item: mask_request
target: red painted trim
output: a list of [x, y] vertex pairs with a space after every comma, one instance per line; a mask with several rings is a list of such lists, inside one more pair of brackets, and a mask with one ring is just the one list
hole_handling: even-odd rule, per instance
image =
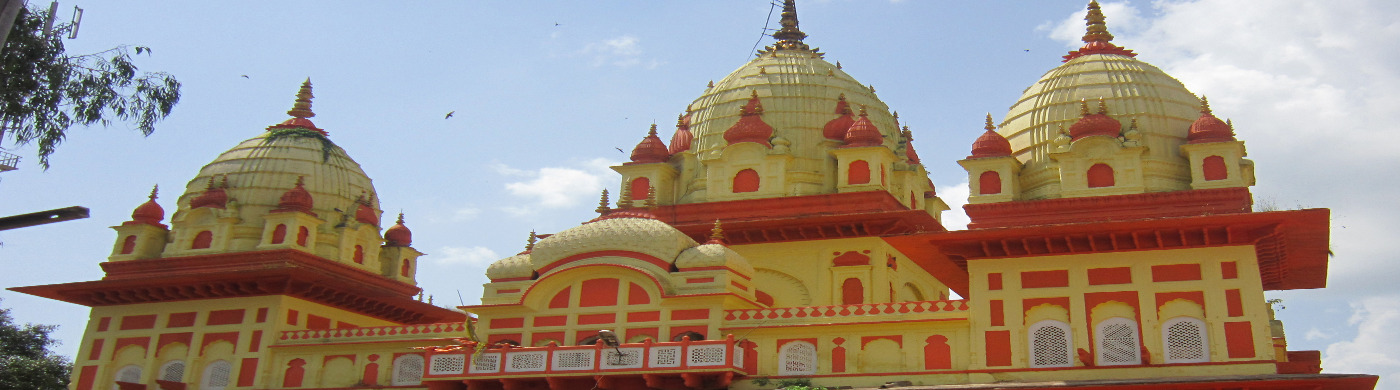
[[564, 308], [569, 308], [572, 286], [567, 286], [555, 294], [550, 300], [547, 307], [551, 309]]
[[206, 348], [213, 343], [219, 341], [226, 341], [230, 343], [234, 346], [235, 350], [238, 343], [239, 332], [221, 332], [217, 333], [205, 333], [202, 338], [199, 351], [200, 355], [204, 355], [205, 348]]
[[269, 311], [269, 308], [259, 308], [256, 313], [255, 322], [258, 323], [262, 323], [266, 322]]
[[672, 310], [670, 313], [670, 318], [672, 321], [687, 320], [691, 320], [710, 319], [710, 309], [691, 309], [689, 310]]
[[157, 353], [167, 345], [174, 343], [179, 343], [189, 347], [192, 342], [193, 332], [185, 332], [181, 333], [170, 333], [162, 334], [158, 336], [155, 350]]
[[262, 330], [254, 330], [251, 336], [248, 351], [251, 352], [258, 352], [261, 347], [263, 332]]
[[1239, 322], [1225, 322], [1224, 328], [1228, 354], [1228, 358], [1252, 358], [1256, 356], [1252, 331], [1252, 324], [1246, 320]]
[[748, 287], [736, 281], [730, 281], [730, 285], [741, 290], [742, 291], [748, 291]]
[[1156, 293], [1155, 296], [1156, 308], [1159, 309], [1168, 302], [1178, 299], [1182, 299], [1194, 302], [1200, 306], [1203, 310], [1206, 308], [1204, 294], [1202, 291], [1189, 291], [1187, 292], [1172, 292]]
[[1003, 281], [1001, 273], [987, 273], [988, 286], [988, 290], [994, 291], [1003, 289]]
[[306, 327], [309, 329], [316, 330], [331, 329], [331, 321], [329, 318], [311, 314], [307, 314], [306, 323]]
[[647, 312], [632, 312], [627, 314], [627, 322], [652, 322], [660, 320], [660, 311], [649, 311]]
[[1007, 366], [1012, 365], [1011, 338], [1010, 331], [1005, 330], [999, 331], [986, 331], [984, 336], [986, 347], [986, 365], [990, 367]]
[[119, 330], [128, 330], [151, 329], [155, 327], [157, 315], [153, 314], [148, 315], [142, 315], [122, 316], [120, 323]]
[[187, 327], [195, 325], [197, 312], [185, 312], [183, 313], [173, 313], [168, 316], [166, 327], [170, 328]]
[[[147, 350], [150, 344], [150, 337], [128, 337], [126, 338], [118, 338], [113, 349], [113, 356], [119, 354], [121, 350], [128, 346], [137, 346]], [[146, 354], [150, 354], [148, 350]]]
[[[489, 329], [524, 328], [524, 318], [517, 317], [515, 318], [494, 318], [489, 320]], [[537, 324], [539, 319], [536, 318]]]
[[699, 242], [705, 242], [716, 218], [725, 221], [726, 240], [732, 245], [768, 242], [781, 242], [850, 237], [864, 237], [925, 231], [944, 231], [943, 227], [926, 211], [912, 210], [886, 191], [857, 192], [783, 197], [660, 206], [652, 213], [662, 221], [675, 227]]
[[791, 324], [760, 326], [740, 326], [720, 327], [719, 330], [748, 330], [752, 329], [785, 328], [817, 327], [840, 326], [863, 325], [903, 323], [922, 323], [926, 322], [930, 323], [954, 321], [968, 321], [967, 317], [960, 317], [956, 318], [936, 319], [907, 320], [897, 321], [875, 321], [859, 322], [837, 323], [811, 324]]
[[865, 349], [868, 344], [873, 341], [881, 339], [885, 339], [893, 341], [897, 343], [902, 350], [903, 346], [903, 335], [881, 335], [879, 336], [865, 336], [861, 337], [861, 348]]
[[1136, 194], [1038, 200], [965, 205], [964, 209], [970, 218], [969, 229], [979, 229], [1005, 227], [1128, 220], [1145, 218], [1182, 217], [1215, 214], [1233, 214], [1250, 212], [1252, 197], [1247, 188], [1224, 188], [1217, 189], [1193, 190]]
[[1069, 287], [1069, 275], [1067, 270], [1051, 270], [1049, 271], [1028, 271], [1020, 273], [1022, 288], [1044, 288], [1065, 287]]
[[1221, 271], [1223, 279], [1238, 279], [1238, 272], [1237, 263], [1233, 261], [1226, 262], [1221, 262]]
[[94, 390], [93, 387], [96, 381], [96, 378], [98, 366], [94, 365], [80, 367], [78, 380], [76, 385], [75, 390]]
[[726, 271], [745, 280], [751, 280], [751, 277], [743, 274], [736, 270], [727, 266], [707, 266], [705, 267], [694, 267], [682, 269], [682, 271], [699, 271], [722, 270]]
[[577, 323], [580, 325], [609, 324], [616, 322], [616, 313], [602, 313], [598, 314], [590, 314], [578, 315]]
[[646, 336], [653, 340], [659, 340], [659, 328], [655, 327], [649, 327], [647, 328], [631, 328], [626, 331], [626, 339], [631, 340], [638, 336]]
[[562, 326], [567, 325], [567, 315], [559, 315], [557, 316], [547, 316], [535, 317], [533, 320], [533, 326], [537, 327], [552, 326]]
[[107, 331], [109, 328], [111, 320], [111, 317], [103, 317], [98, 321], [97, 331], [101, 332], [103, 331]]
[[521, 291], [520, 289], [498, 289], [497, 288], [496, 293], [501, 294], [506, 294], [517, 293]]
[[566, 333], [564, 332], [536, 332], [531, 334], [531, 339], [530, 341], [531, 345], [536, 345], [543, 340], [556, 340], [559, 344], [563, 344], [565, 339]]
[[1240, 289], [1230, 289], [1225, 291], [1227, 314], [1228, 317], [1240, 317], [1244, 315], [1241, 293]]
[[1045, 298], [1032, 298], [1022, 300], [1023, 312], [1021, 313], [1022, 321], [1023, 323], [1025, 315], [1030, 309], [1043, 304], [1048, 304], [1058, 306], [1068, 311], [1070, 308], [1070, 301], [1068, 297], [1049, 297]]
[[245, 316], [245, 309], [231, 309], [229, 310], [218, 310], [210, 312], [206, 320], [206, 325], [222, 325], [241, 324]]
[[991, 300], [989, 304], [990, 326], [1005, 326], [1004, 316], [1005, 318], [1004, 302], [1001, 300]]
[[711, 277], [706, 277], [704, 278], [689, 278], [685, 279], [685, 283], [692, 284], [709, 283], [714, 282], [715, 278]]
[[88, 360], [98, 360], [101, 358], [101, 354], [104, 344], [105, 339], [94, 339], [91, 345], [91, 348], [89, 352]]
[[1200, 263], [1184, 263], [1186, 264], [1156, 265], [1151, 267], [1154, 282], [1197, 281], [1202, 279], [1202, 273]]
[[635, 283], [628, 282], [629, 289], [628, 294], [627, 304], [631, 305], [648, 304], [651, 302], [650, 292], [649, 294], [645, 288]]
[[1131, 267], [1114, 267], [1112, 268], [1092, 268], [1087, 270], [1089, 285], [1104, 285], [1127, 284], [1132, 283]]
[[552, 270], [561, 266], [578, 260], [608, 256], [629, 258], [642, 261], [656, 266], [662, 269], [670, 269], [671, 265], [670, 263], [656, 257], [642, 253], [630, 251], [614, 250], [605, 250], [576, 254], [553, 262], [538, 269], [538, 274], [547, 274]]
[[615, 278], [598, 278], [584, 280], [581, 284], [579, 302], [578, 307], [590, 307], [613, 306], [617, 305], [620, 292], [621, 282]]

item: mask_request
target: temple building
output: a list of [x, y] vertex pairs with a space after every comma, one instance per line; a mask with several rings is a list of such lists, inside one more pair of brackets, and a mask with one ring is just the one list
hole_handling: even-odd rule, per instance
[[420, 265], [404, 215], [386, 219], [369, 176], [312, 121], [312, 87], [304, 82], [288, 119], [231, 148], [200, 170], [175, 199], [168, 220], [155, 191], [120, 225], [101, 280], [11, 289], [93, 308], [73, 371], [71, 389], [347, 389], [366, 388], [506, 390], [565, 389], [758, 389], [804, 380], [823, 387], [899, 386], [1042, 389], [1373, 389], [1377, 376], [1321, 373], [1319, 351], [1293, 351], [1263, 292], [1326, 287], [1329, 210], [1252, 211], [1253, 166], [1232, 127], [1183, 84], [1114, 42], [1097, 3], [1090, 1], [1084, 45], [1032, 84], [999, 122], [988, 113], [985, 128], [959, 163], [969, 174], [968, 230], [948, 231], [940, 219], [949, 206], [938, 197], [913, 142], [913, 131], [867, 87], [806, 42], [793, 0], [785, 0], [776, 41], [685, 106], [667, 143], [653, 126], [616, 170], [622, 180], [602, 195], [596, 218], [563, 231], [530, 235], [524, 251], [489, 265], [481, 303], [450, 310], [423, 301], [415, 281]]

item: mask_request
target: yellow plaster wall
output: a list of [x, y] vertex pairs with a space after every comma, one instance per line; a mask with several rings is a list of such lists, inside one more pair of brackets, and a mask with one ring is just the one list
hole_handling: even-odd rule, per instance
[[[754, 284], [760, 290], [773, 296], [778, 306], [815, 306], [840, 304], [841, 284], [846, 277], [861, 277], [865, 291], [866, 303], [890, 302], [889, 286], [895, 286], [897, 300], [899, 290], [907, 284], [919, 289], [927, 300], [936, 300], [941, 295], [947, 297], [947, 287], [913, 263], [909, 259], [879, 238], [849, 238], [840, 239], [737, 245], [730, 247], [745, 257], [756, 270]], [[867, 252], [862, 254], [870, 257], [870, 266], [831, 267], [834, 258], [849, 251]], [[886, 265], [889, 256], [895, 256], [897, 270]], [[795, 291], [796, 286], [805, 291]], [[796, 298], [806, 296], [805, 300]]]

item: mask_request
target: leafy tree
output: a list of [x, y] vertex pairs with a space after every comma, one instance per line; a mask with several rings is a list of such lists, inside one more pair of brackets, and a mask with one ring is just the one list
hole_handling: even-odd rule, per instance
[[[67, 130], [74, 125], [95, 125], [109, 126], [115, 121], [134, 121], [136, 129], [148, 136], [154, 131], [154, 124], [169, 115], [180, 98], [180, 83], [171, 75], [161, 72], [140, 72], [132, 61], [132, 51], [137, 55], [151, 53], [150, 48], [121, 46], [93, 54], [71, 55], [65, 53], [60, 33], [44, 34], [44, 16], [22, 9], [0, 54], [0, 125], [0, 142], [7, 138], [19, 145], [37, 143], [39, 163], [46, 170], [49, 166], [49, 157], [65, 138]], [[57, 26], [54, 31], [63, 31], [66, 26]]]
[[72, 364], [65, 358], [48, 351], [48, 347], [57, 345], [59, 341], [49, 338], [49, 334], [56, 326], [26, 324], [21, 326], [14, 323], [8, 309], [0, 308], [0, 390], [67, 390]]

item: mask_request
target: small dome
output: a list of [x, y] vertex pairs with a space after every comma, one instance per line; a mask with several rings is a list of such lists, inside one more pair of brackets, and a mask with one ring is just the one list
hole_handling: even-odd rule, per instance
[[844, 138], [845, 147], [860, 147], [879, 146], [883, 144], [883, 136], [878, 128], [869, 119], [866, 109], [862, 107], [859, 119], [854, 122], [847, 131]]
[[655, 219], [626, 216], [625, 217], [601, 218], [577, 227], [571, 228], [549, 236], [536, 243], [531, 253], [531, 261], [534, 270], [539, 270], [557, 261], [579, 254], [609, 250], [621, 250], [641, 253], [655, 257], [670, 264], [682, 250], [699, 245], [695, 241], [670, 225]]
[[315, 215], [312, 211], [314, 204], [314, 200], [309, 192], [304, 188], [304, 178], [299, 176], [293, 188], [285, 192], [280, 198], [277, 211], [296, 211]]
[[404, 224], [403, 213], [400, 213], [397, 220], [396, 224], [385, 230], [384, 234], [385, 246], [396, 247], [406, 247], [411, 245], [412, 241], [412, 233]]
[[752, 142], [761, 144], [767, 147], [771, 147], [769, 140], [773, 134], [773, 128], [762, 120], [763, 108], [755, 89], [748, 102], [740, 110], [741, 119], [724, 132], [724, 138], [729, 145], [745, 142]]
[[840, 116], [827, 122], [823, 128], [823, 134], [825, 138], [840, 141], [844, 141], [847, 132], [855, 122], [855, 118], [851, 109], [843, 93], [838, 96], [838, 100], [834, 113]]
[[688, 150], [692, 147], [693, 135], [689, 128], [690, 125], [691, 115], [689, 113], [678, 116], [676, 130], [672, 138], [667, 152], [672, 155]]
[[1212, 114], [1207, 98], [1202, 97], [1201, 115], [1190, 127], [1187, 138], [1189, 144], [1202, 143], [1232, 141], [1236, 140], [1230, 125], [1229, 125]]
[[362, 199], [356, 202], [356, 206], [355, 217], [356, 221], [367, 224], [377, 226], [379, 225], [379, 215], [367, 201]]
[[669, 158], [670, 154], [666, 146], [658, 137], [656, 125], [652, 124], [647, 136], [633, 149], [630, 156], [631, 164], [659, 163], [666, 162]]
[[161, 222], [164, 218], [164, 209], [154, 200], [157, 198], [158, 186], [152, 189], [147, 201], [135, 208], [132, 214], [132, 220], [126, 224], [143, 224], [160, 227], [165, 227]]
[[985, 129], [986, 131], [974, 141], [971, 155], [967, 158], [979, 158], [1011, 156], [1012, 150], [1009, 141], [1003, 136], [996, 132], [996, 126], [993, 124], [991, 115], [987, 113]]
[[216, 186], [212, 176], [204, 193], [195, 198], [190, 201], [190, 209], [205, 207], [224, 209], [229, 199], [228, 195], [222, 186]]
[[489, 265], [486, 271], [486, 275], [490, 280], [495, 281], [506, 279], [529, 278], [534, 276], [534, 270], [531, 263], [531, 252], [525, 252], [495, 262]]
[[745, 258], [725, 245], [717, 243], [708, 243], [681, 251], [675, 263], [678, 270], [683, 271], [699, 268], [714, 267], [725, 267], [743, 275], [752, 276], [755, 271]]
[[1093, 114], [1089, 113], [1087, 102], [1081, 101], [1081, 110], [1082, 118], [1070, 126], [1069, 133], [1073, 140], [1078, 140], [1085, 137], [1100, 135], [1104, 136], [1115, 137], [1119, 136], [1122, 130], [1122, 125], [1119, 121], [1108, 116], [1107, 111], [1106, 104], [1103, 99], [1099, 99], [1099, 111]]

